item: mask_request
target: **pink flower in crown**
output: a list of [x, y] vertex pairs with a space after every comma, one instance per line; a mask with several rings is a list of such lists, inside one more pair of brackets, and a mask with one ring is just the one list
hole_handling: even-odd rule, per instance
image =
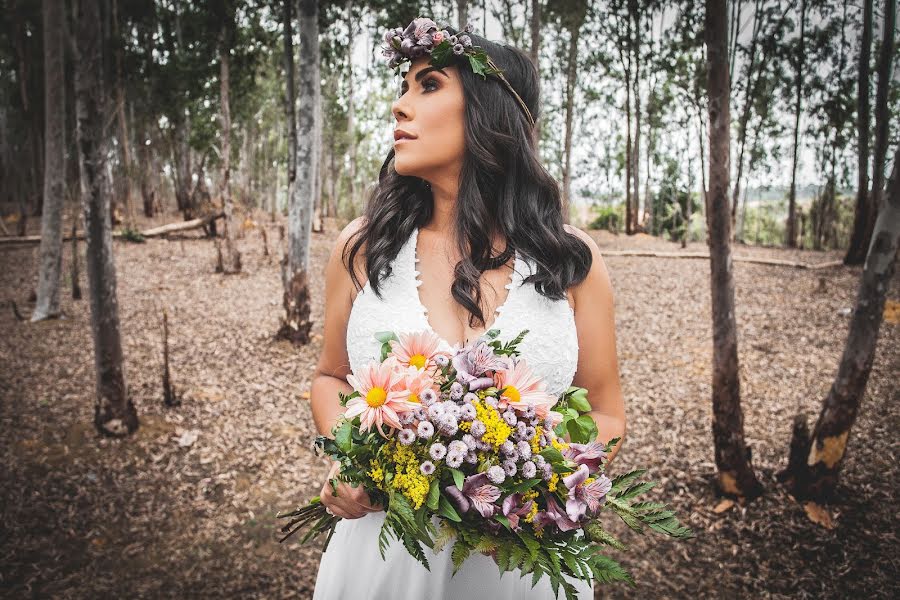
[[398, 362], [396, 369], [401, 375], [394, 389], [400, 392], [404, 401], [410, 404], [415, 408], [421, 405], [421, 395], [425, 390], [434, 388], [435, 382], [433, 378], [426, 371], [413, 366], [401, 367]]
[[387, 437], [383, 429], [383, 424], [396, 429], [401, 429], [399, 414], [415, 408], [404, 400], [402, 391], [397, 386], [402, 380], [402, 374], [396, 367], [396, 361], [387, 360], [380, 364], [373, 360], [357, 375], [351, 374], [347, 376], [347, 380], [360, 395], [347, 402], [345, 416], [348, 420], [360, 415], [360, 430], [365, 433], [375, 425], [383, 437]]
[[529, 405], [533, 405], [537, 416], [544, 418], [551, 415], [550, 408], [556, 403], [557, 399], [546, 391], [544, 381], [534, 373], [524, 360], [516, 358], [510, 361], [508, 368], [497, 370], [494, 375], [495, 385], [498, 389], [503, 389], [498, 405], [501, 409], [511, 405], [515, 410], [525, 411]]
[[439, 31], [432, 34], [432, 38], [435, 45], [440, 44], [443, 40], [444, 39], [443, 32]]
[[447, 353], [439, 350], [440, 338], [433, 332], [425, 330], [411, 333], [400, 333], [397, 340], [390, 340], [391, 354], [402, 368], [412, 366], [418, 369], [429, 370], [436, 366], [435, 359], [441, 355], [447, 355]]

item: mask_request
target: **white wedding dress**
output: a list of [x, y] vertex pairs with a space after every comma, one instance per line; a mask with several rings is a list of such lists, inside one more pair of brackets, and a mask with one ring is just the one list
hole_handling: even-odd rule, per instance
[[[548, 600], [554, 598], [549, 579], [544, 576], [532, 589], [530, 573], [523, 577], [517, 570], [502, 575], [492, 558], [478, 553], [471, 554], [452, 578], [451, 543], [437, 555], [425, 546], [430, 572], [409, 554], [393, 537], [382, 560], [377, 540], [386, 513], [377, 511], [358, 519], [345, 519], [339, 522], [326, 552], [322, 554], [313, 600]], [[507, 299], [495, 312], [495, 320], [488, 329], [500, 329], [499, 340], [510, 341], [524, 328], [530, 331], [518, 345], [519, 352], [537, 374], [544, 378], [549, 392], [558, 396], [571, 384], [577, 367], [578, 343], [573, 311], [566, 299], [552, 301], [539, 294], [531, 283], [522, 283], [535, 267], [517, 253]], [[370, 361], [379, 357], [381, 344], [373, 337], [375, 332], [388, 330], [399, 331], [431, 330], [426, 309], [419, 299], [418, 287], [422, 284], [417, 268], [416, 244], [418, 232], [416, 227], [391, 264], [391, 275], [383, 281], [381, 301], [374, 293], [368, 282], [355, 299], [349, 316], [346, 340], [351, 369], [355, 372]], [[593, 599], [593, 588], [585, 582], [573, 580], [580, 600]], [[441, 339], [441, 348], [450, 351], [453, 346]], [[561, 588], [558, 597], [565, 598]]]

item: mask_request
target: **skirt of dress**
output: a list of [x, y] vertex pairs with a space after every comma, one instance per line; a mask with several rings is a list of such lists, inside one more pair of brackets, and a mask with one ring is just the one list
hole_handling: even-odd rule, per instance
[[[554, 596], [548, 577], [542, 577], [532, 589], [532, 574], [521, 577], [518, 571], [507, 572], [502, 575], [493, 559], [479, 553], [471, 553], [458, 572], [452, 576], [451, 543], [436, 554], [430, 548], [424, 548], [430, 567], [430, 571], [413, 558], [399, 542], [391, 537], [383, 560], [378, 547], [378, 536], [386, 514], [382, 511], [368, 514], [360, 519], [343, 519], [337, 525], [327, 550], [322, 554], [313, 600], [479, 600], [487, 597], [493, 600], [553, 600]], [[593, 587], [584, 581], [570, 579], [578, 591], [578, 600], [593, 600]], [[564, 591], [560, 588], [558, 598], [565, 598]]]

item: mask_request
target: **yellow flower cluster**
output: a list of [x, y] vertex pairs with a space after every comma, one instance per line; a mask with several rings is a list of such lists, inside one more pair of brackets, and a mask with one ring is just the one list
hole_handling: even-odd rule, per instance
[[532, 454], [538, 454], [541, 450], [539, 442], [543, 429], [541, 426], [535, 426], [535, 435], [531, 438], [530, 442], [531, 450]]
[[370, 469], [367, 474], [377, 483], [383, 482], [384, 476], [383, 470], [380, 464], [377, 460], [371, 460], [369, 464], [370, 464]]
[[[524, 518], [525, 521], [531, 523], [535, 516], [538, 511], [538, 505], [536, 501], [532, 503], [530, 511]], [[523, 494], [522, 502], [526, 504], [528, 500], [536, 500], [540, 493], [536, 490], [531, 490]]]
[[569, 444], [554, 437], [551, 442], [553, 447], [561, 452], [568, 448], [569, 448]]
[[529, 513], [524, 517], [525, 522], [532, 523], [535, 516], [538, 511], [538, 507], [536, 502], [534, 502]]
[[498, 411], [494, 408], [486, 404], [482, 400], [474, 403], [478, 419], [482, 421], [486, 427], [486, 431], [482, 438], [483, 442], [490, 443], [496, 451], [510, 436], [513, 430], [503, 419]]
[[424, 476], [419, 470], [420, 462], [414, 452], [407, 446], [391, 443], [386, 450], [386, 454], [392, 459], [395, 465], [395, 475], [390, 485], [405, 495], [410, 501], [415, 509], [420, 508], [427, 498], [433, 477]]
[[555, 492], [557, 488], [557, 484], [559, 480], [559, 473], [554, 472], [551, 477], [550, 481], [548, 483], [548, 490], [551, 492]]

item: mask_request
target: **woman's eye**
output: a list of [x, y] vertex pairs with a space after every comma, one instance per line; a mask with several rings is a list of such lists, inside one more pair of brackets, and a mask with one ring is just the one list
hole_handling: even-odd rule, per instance
[[[437, 90], [439, 86], [434, 78], [429, 78], [422, 82], [422, 87], [425, 92], [430, 91]], [[407, 90], [401, 87], [397, 94], [397, 98], [401, 97]]]

